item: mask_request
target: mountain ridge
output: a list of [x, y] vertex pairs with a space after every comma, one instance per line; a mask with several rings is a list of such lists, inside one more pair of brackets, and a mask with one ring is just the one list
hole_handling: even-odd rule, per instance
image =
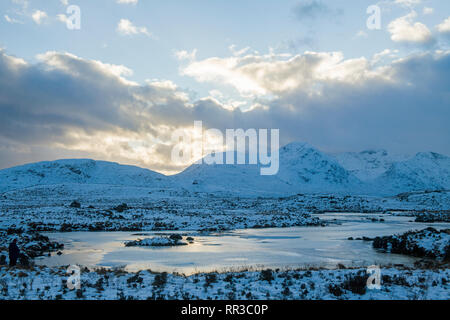
[[257, 195], [287, 195], [299, 193], [337, 193], [360, 194], [396, 194], [409, 191], [450, 189], [450, 157], [433, 152], [418, 152], [415, 156], [391, 155], [385, 150], [368, 150], [357, 153], [351, 152], [336, 154], [328, 154], [320, 151], [307, 143], [295, 142], [279, 148], [279, 160], [280, 166], [278, 174], [274, 176], [260, 176], [260, 165], [209, 165], [201, 163], [193, 164], [178, 174], [169, 176], [144, 168], [112, 162], [87, 159], [65, 159], [37, 162], [0, 170], [0, 192], [40, 185], [77, 184], [95, 184], [180, 189], [196, 192], [218, 192]]

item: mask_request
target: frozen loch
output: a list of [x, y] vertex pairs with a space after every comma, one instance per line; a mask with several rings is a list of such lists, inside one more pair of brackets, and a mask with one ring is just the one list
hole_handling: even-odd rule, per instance
[[[49, 257], [39, 257], [35, 263], [50, 266], [63, 266], [73, 264], [94, 267], [126, 267], [127, 271], [150, 270], [161, 272], [177, 272], [187, 274], [199, 272], [226, 271], [247, 268], [302, 268], [311, 266], [333, 268], [338, 264], [358, 267], [362, 266], [400, 264], [411, 267], [418, 259], [410, 256], [386, 253], [373, 248], [371, 241], [355, 240], [347, 240], [366, 237], [370, 238], [421, 229], [431, 226], [444, 229], [450, 228], [450, 223], [413, 223], [411, 217], [394, 216], [383, 214], [374, 214], [340, 213], [317, 214], [323, 220], [330, 222], [328, 226], [238, 230], [221, 233], [202, 234], [194, 231], [164, 232], [91, 232], [47, 233], [50, 238], [66, 244], [62, 255], [53, 254]], [[124, 242], [174, 233], [194, 238], [193, 242], [183, 246], [145, 247], [125, 247]], [[372, 218], [383, 219], [383, 222], [371, 222]]]

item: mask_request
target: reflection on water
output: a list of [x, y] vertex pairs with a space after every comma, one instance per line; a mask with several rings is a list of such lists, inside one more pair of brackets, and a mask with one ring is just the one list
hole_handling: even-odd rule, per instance
[[236, 269], [244, 267], [261, 268], [265, 267], [276, 268], [290, 268], [312, 266], [334, 267], [339, 263], [349, 266], [358, 266], [396, 264], [412, 265], [417, 259], [401, 255], [387, 254], [373, 249], [370, 242], [348, 240], [348, 238], [371, 237], [389, 235], [432, 226], [436, 228], [450, 228], [450, 223], [440, 223], [430, 224], [413, 222], [411, 217], [396, 217], [385, 215], [369, 215], [370, 218], [384, 218], [385, 222], [371, 222], [367, 215], [352, 213], [332, 213], [319, 215], [321, 219], [337, 223], [324, 227], [301, 227], [282, 229], [254, 229], [240, 230], [218, 234], [204, 235], [193, 232], [180, 232], [195, 237], [195, 242], [187, 246], [173, 247], [124, 247], [124, 242], [167, 232], [95, 232], [47, 233], [51, 239], [66, 244], [62, 256], [41, 257], [36, 260], [38, 264], [53, 266], [76, 264], [87, 266], [96, 266], [111, 267], [124, 266], [130, 271], [149, 269], [156, 271], [178, 272], [188, 274], [195, 272]]

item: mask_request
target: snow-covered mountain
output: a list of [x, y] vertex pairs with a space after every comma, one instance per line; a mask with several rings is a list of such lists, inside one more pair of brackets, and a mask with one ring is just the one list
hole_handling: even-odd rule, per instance
[[293, 186], [300, 192], [330, 192], [347, 190], [352, 191], [362, 187], [361, 181], [343, 167], [333, 158], [323, 153], [306, 143], [292, 143], [285, 146], [280, 149], [280, 169], [277, 176], [280, 180], [284, 181]]
[[409, 191], [432, 190], [450, 190], [450, 157], [432, 152], [422, 152], [417, 154], [413, 158], [403, 161], [393, 163], [387, 171], [373, 181], [374, 186], [379, 189], [384, 188], [392, 193]]
[[167, 182], [167, 177], [163, 175], [150, 170], [141, 168], [134, 166], [121, 165], [116, 163], [103, 161], [96, 161], [88, 159], [67, 159], [48, 162], [41, 162], [24, 165], [6, 169], [0, 171], [0, 191], [5, 191], [23, 188], [38, 185], [47, 185], [68, 184], [72, 183], [79, 184], [101, 184], [116, 185], [139, 186], [164, 186]]
[[259, 165], [220, 165], [194, 164], [179, 174], [172, 176], [166, 176], [147, 169], [108, 162], [85, 159], [62, 160], [36, 163], [0, 170], [0, 192], [41, 185], [78, 184], [94, 184], [169, 189], [181, 189], [194, 192], [216, 192], [246, 195], [290, 195], [300, 193], [335, 193], [392, 195], [409, 191], [450, 189], [450, 158], [436, 153], [419, 153], [413, 157], [389, 155], [386, 151], [366, 151], [359, 153], [348, 153], [328, 155], [305, 143], [292, 143], [279, 149], [279, 173], [274, 176], [261, 176]]
[[352, 173], [362, 181], [367, 181], [372, 180], [380, 176], [388, 170], [394, 163], [407, 160], [412, 157], [405, 155], [390, 154], [385, 150], [367, 150], [360, 152], [348, 152], [336, 154], [331, 154], [344, 168]]
[[275, 176], [260, 176], [260, 167], [257, 165], [222, 165], [194, 164], [178, 175], [172, 176], [176, 185], [192, 191], [201, 192], [239, 193], [244, 195], [263, 194], [271, 195], [276, 194], [289, 194], [292, 189], [290, 185], [282, 181]]
[[279, 149], [279, 171], [277, 175], [271, 176], [260, 176], [260, 165], [218, 165], [194, 164], [175, 177], [179, 183], [198, 191], [233, 191], [245, 194], [259, 192], [275, 194], [288, 194], [318, 192], [337, 192], [354, 191], [363, 188], [361, 181], [342, 167], [336, 160], [319, 151], [306, 143], [292, 143]]

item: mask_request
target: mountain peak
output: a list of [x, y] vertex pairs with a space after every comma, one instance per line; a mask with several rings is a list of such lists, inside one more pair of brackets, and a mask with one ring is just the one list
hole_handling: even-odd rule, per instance
[[305, 142], [292, 142], [288, 144], [281, 148], [281, 150], [290, 151], [300, 151], [304, 149], [315, 149], [314, 147], [309, 144]]
[[361, 155], [376, 155], [387, 156], [388, 154], [388, 152], [384, 149], [368, 149], [370, 150], [365, 150], [360, 152]]
[[443, 160], [448, 159], [448, 157], [444, 155], [438, 153], [432, 152], [420, 152], [416, 154], [416, 158], [428, 159], [435, 160]]

